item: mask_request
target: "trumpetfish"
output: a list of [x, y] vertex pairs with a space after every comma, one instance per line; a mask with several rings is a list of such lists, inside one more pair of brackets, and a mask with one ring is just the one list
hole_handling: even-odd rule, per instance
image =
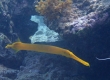
[[32, 44], [19, 42], [15, 42], [11, 44], [9, 44], [4, 48], [11, 48], [17, 51], [21, 50], [25, 50], [34, 51], [48, 53], [52, 54], [61, 55], [66, 57], [71, 58], [86, 66], [90, 66], [91, 65], [87, 62], [81, 59], [74, 54], [70, 51], [69, 50], [54, 46], [47, 45], [37, 44]]

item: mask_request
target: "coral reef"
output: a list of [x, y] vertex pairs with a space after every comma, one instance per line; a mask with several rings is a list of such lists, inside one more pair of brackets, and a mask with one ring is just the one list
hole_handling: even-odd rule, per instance
[[[78, 14], [76, 14], [77, 12], [76, 6], [74, 9], [73, 5], [73, 1], [71, 0], [42, 0], [38, 1], [35, 7], [37, 8], [35, 8], [38, 13], [40, 13], [40, 15], [44, 16], [44, 20], [46, 21], [44, 21], [49, 28], [56, 31], [56, 29], [58, 33], [58, 29], [59, 23], [60, 23], [62, 18], [64, 18], [66, 19], [63, 19], [63, 23], [68, 22], [76, 18], [77, 18]], [[71, 15], [71, 19], [69, 19], [70, 17]]]
[[36, 6], [34, 7], [36, 7], [36, 11], [38, 12], [45, 17], [46, 17], [47, 20], [52, 21], [50, 20], [54, 21], [52, 20], [57, 20], [61, 17], [63, 16], [67, 16], [71, 13], [66, 10], [69, 10], [70, 11], [72, 7], [72, 0], [40, 0]]
[[[48, 44], [53, 45], [65, 48], [67, 48], [72, 51], [77, 55], [86, 60], [91, 64], [90, 68], [86, 68], [83, 66], [77, 63], [73, 60], [65, 58], [60, 56], [52, 55], [48, 55], [40, 53], [34, 52], [29, 52], [21, 51], [17, 54], [13, 54], [15, 52], [10, 49], [7, 50], [3, 47], [7, 44], [12, 42], [16, 39], [15, 35], [9, 35], [14, 33], [19, 35], [20, 39], [23, 39], [20, 41], [29, 42], [29, 36], [31, 36], [37, 29], [36, 25], [37, 26], [38, 24], [31, 21], [30, 20], [31, 15], [36, 15], [36, 13], [34, 10], [34, 0], [1, 0], [0, 7], [0, 59], [0, 80], [47, 80], [98, 80], [110, 80], [110, 74], [109, 76], [110, 70], [110, 62], [108, 61], [100, 61], [95, 58], [96, 57], [100, 58], [109, 57], [110, 55], [110, 46], [109, 48], [110, 42], [110, 9], [109, 4], [110, 6], [110, 0], [73, 0], [74, 4], [72, 4], [73, 6], [71, 15], [73, 15], [74, 16], [67, 17], [63, 16], [57, 21], [59, 22], [55, 21], [51, 22], [54, 24], [47, 26], [49, 27], [54, 30], [55, 30], [60, 33], [64, 37], [65, 41], [58, 42], [52, 43], [45, 43]], [[75, 17], [76, 14], [76, 19]]]
[[[21, 66], [20, 71], [18, 74], [16, 79], [14, 80], [31, 80], [29, 79], [34, 80], [69, 80], [67, 79], [72, 80], [77, 80], [77, 79], [81, 80], [85, 80], [85, 77], [82, 75], [78, 75], [78, 66], [76, 65], [74, 65], [75, 62], [60, 56], [50, 55], [45, 54], [41, 55], [41, 53], [37, 53], [31, 52], [29, 53], [28, 53], [23, 62], [23, 65], [25, 66]], [[69, 64], [68, 62], [72, 62], [73, 64]], [[48, 57], [46, 58], [43, 57]]]
[[[63, 32], [63, 35], [76, 34], [81, 31], [85, 29], [89, 29], [94, 27], [94, 26], [103, 24], [103, 22], [105, 22], [109, 15], [109, 14], [105, 12], [105, 13], [91, 12], [91, 13], [85, 16], [81, 17], [80, 17], [72, 22], [68, 24], [64, 25], [69, 28], [67, 29]], [[101, 16], [101, 17], [100, 18], [100, 16]]]
[[[81, 1], [83, 0], [79, 1], [80, 2], [74, 0], [73, 6], [77, 7], [76, 8], [76, 10], [74, 7], [73, 13], [70, 13], [74, 15], [76, 14], [78, 14], [77, 17], [78, 18], [74, 18], [71, 16], [67, 18], [71, 19], [70, 21], [66, 21], [65, 18], [67, 19], [66, 17], [62, 17], [59, 22], [59, 26], [58, 24], [57, 29], [58, 30], [54, 29], [54, 26], [55, 25], [51, 25], [51, 27], [53, 27], [53, 28], [50, 29], [52, 29], [56, 30], [58, 32], [66, 39], [70, 38], [68, 37], [72, 38], [70, 37], [75, 34], [77, 34], [77, 33], [86, 29], [90, 29], [97, 25], [102, 25], [102, 23], [106, 22], [107, 18], [108, 19], [109, 14], [108, 10], [109, 12], [109, 0], [107, 4], [105, 1], [101, 0], [102, 1], [95, 0], [91, 1], [87, 0]], [[74, 10], [76, 13], [74, 14]], [[72, 35], [70, 36], [68, 35]]]
[[18, 71], [19, 73], [19, 68], [22, 63], [23, 58], [23, 54], [22, 56], [20, 55], [14, 55], [14, 52], [11, 50], [7, 50], [4, 48], [7, 43], [11, 43], [11, 39], [10, 41], [7, 36], [2, 33], [0, 33], [0, 80], [12, 80], [16, 78]]
[[[81, 31], [86, 28], [86, 29], [91, 28], [102, 23], [106, 20], [109, 15], [109, 13], [104, 12], [109, 8], [110, 2], [107, 0], [108, 1], [100, 0], [101, 1], [95, 0], [90, 0], [92, 1], [86, 0], [73, 0], [74, 3], [71, 6], [71, 3], [68, 7], [67, 5], [67, 8], [69, 7], [69, 9], [67, 9], [65, 7], [64, 12], [61, 13], [63, 14], [58, 16], [60, 17], [58, 21], [56, 18], [53, 18], [53, 20], [51, 20], [46, 23], [50, 29], [54, 30], [64, 37], [66, 40], [65, 36], [72, 35], [77, 33]], [[44, 16], [48, 19], [49, 16], [50, 18], [52, 14], [53, 17], [52, 12], [51, 10], [56, 11], [53, 9], [49, 9], [49, 8], [53, 8], [54, 7], [49, 7], [52, 3], [51, 2], [53, 1], [48, 0], [46, 1], [47, 0], [42, 1], [42, 0], [39, 2], [38, 3], [36, 7], [36, 11], [40, 13], [40, 14]], [[65, 15], [65, 13], [69, 14], [69, 16], [67, 15]], [[51, 11], [48, 13], [47, 15], [47, 11]], [[46, 6], [48, 6], [48, 8], [47, 9]], [[47, 1], [51, 1], [49, 2]], [[48, 5], [46, 5], [47, 3]], [[57, 13], [56, 15], [58, 15]], [[56, 17], [55, 15], [54, 17]], [[58, 0], [57, 1], [58, 3]], [[63, 6], [62, 7], [63, 9]]]
[[[30, 36], [34, 33], [33, 30], [35, 30], [36, 32], [37, 28], [37, 24], [29, 20], [32, 13], [33, 15], [35, 12], [34, 7], [32, 7], [32, 5], [34, 1], [35, 0], [28, 1], [30, 0], [19, 0], [21, 1], [13, 0], [1, 0], [0, 3], [0, 32], [6, 34], [11, 39], [12, 37], [15, 38], [17, 34], [24, 42], [24, 39], [28, 40], [29, 36]], [[24, 32], [27, 31], [26, 33], [22, 34], [22, 32]], [[34, 27], [31, 27], [32, 26]]]
[[3, 80], [12, 80], [16, 78], [17, 74], [19, 71], [20, 70], [16, 70], [9, 68], [8, 68], [2, 65], [0, 65], [0, 79]]
[[61, 39], [60, 35], [54, 31], [49, 29], [44, 23], [43, 16], [39, 16], [35, 15], [36, 16], [31, 16], [31, 19], [30, 20], [35, 22], [38, 23], [38, 29], [35, 33], [35, 34], [30, 37], [31, 43], [40, 42], [54, 42], [62, 40]]

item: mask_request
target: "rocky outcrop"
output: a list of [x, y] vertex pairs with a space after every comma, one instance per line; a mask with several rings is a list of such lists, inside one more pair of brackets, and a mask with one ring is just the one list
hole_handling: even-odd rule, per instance
[[29, 42], [29, 36], [33, 34], [37, 29], [36, 25], [38, 25], [39, 24], [30, 21], [30, 16], [34, 14], [38, 14], [34, 11], [34, 1], [32, 0], [1, 0], [0, 5], [0, 12], [1, 10], [0, 17], [0, 47], [0, 80], [52, 80], [91, 80], [89, 79], [96, 80], [101, 80], [101, 79], [105, 80], [110, 79], [109, 73], [110, 71], [109, 67], [110, 67], [109, 61], [97, 61], [96, 57], [100, 58], [109, 57], [110, 55], [110, 46], [109, 48], [110, 42], [110, 35], [109, 33], [110, 29], [109, 24], [110, 26], [110, 20], [109, 18], [110, 14], [110, 10], [108, 6], [109, 4], [109, 0], [91, 0], [93, 1], [87, 0], [74, 0], [74, 9], [78, 15], [75, 19], [67, 18], [70, 20], [68, 20], [63, 17], [57, 27], [57, 30], [55, 29], [56, 25], [52, 26], [52, 25], [47, 26], [53, 28], [53, 30], [57, 31], [61, 35], [62, 35], [65, 40], [66, 41], [62, 41], [54, 43], [45, 43], [48, 44], [53, 45], [68, 49], [73, 52], [79, 57], [89, 62], [90, 64], [90, 68], [84, 66], [78, 63], [73, 60], [60, 56], [56, 55], [51, 55], [42, 53], [25, 51], [21, 51], [16, 54], [13, 50], [9, 49], [5, 49], [5, 46], [13, 42], [19, 37], [20, 37], [21, 41], [28, 42]]

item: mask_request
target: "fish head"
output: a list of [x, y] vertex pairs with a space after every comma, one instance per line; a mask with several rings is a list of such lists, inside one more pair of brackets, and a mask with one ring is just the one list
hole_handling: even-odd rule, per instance
[[6, 49], [11, 48], [13, 47], [11, 46], [13, 45], [9, 44], [4, 48], [8, 48]]

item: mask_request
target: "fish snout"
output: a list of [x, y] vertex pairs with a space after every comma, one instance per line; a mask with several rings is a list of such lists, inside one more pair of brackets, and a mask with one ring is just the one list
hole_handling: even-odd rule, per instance
[[8, 45], [4, 48], [11, 48], [12, 46], [13, 45]]

